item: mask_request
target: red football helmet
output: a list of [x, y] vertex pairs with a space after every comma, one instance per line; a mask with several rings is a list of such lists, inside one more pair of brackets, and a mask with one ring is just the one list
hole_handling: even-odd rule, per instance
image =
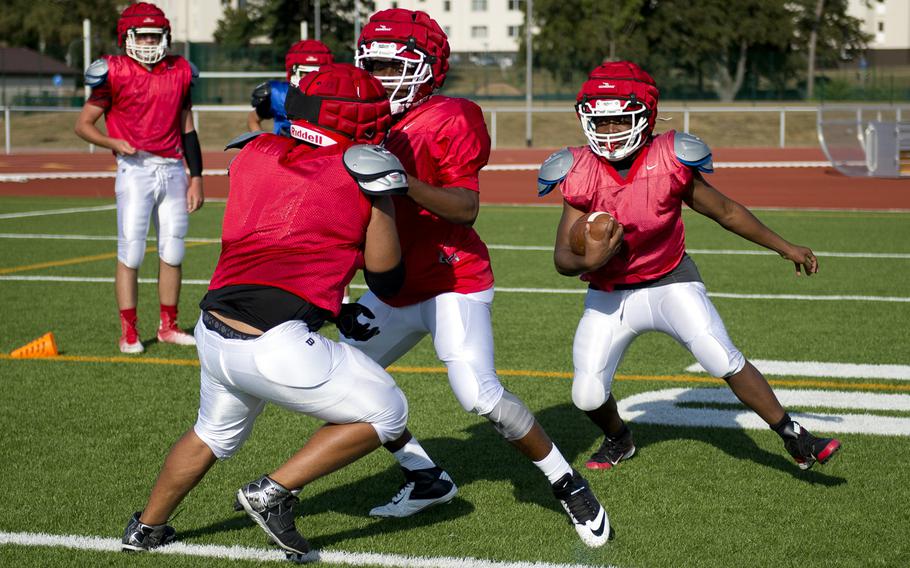
[[333, 56], [329, 48], [323, 42], [316, 40], [303, 40], [296, 43], [290, 48], [285, 57], [285, 64], [288, 82], [295, 76], [299, 80], [308, 73], [316, 70], [322, 65], [334, 62]]
[[[653, 130], [657, 115], [659, 91], [652, 77], [636, 64], [628, 61], [603, 63], [590, 73], [588, 79], [582, 86], [577, 96], [576, 111], [593, 152], [612, 161], [620, 160], [632, 154], [644, 144]], [[630, 128], [617, 132], [599, 134], [596, 130], [596, 123], [605, 116], [630, 122]]]
[[403, 9], [389, 9], [378, 12], [372, 16], [361, 33], [355, 55], [355, 61], [358, 66], [371, 71], [376, 61], [396, 62], [401, 64], [401, 73], [397, 76], [376, 76], [390, 92], [389, 97], [393, 114], [398, 114], [423, 101], [444, 83], [449, 66], [448, 60], [450, 49], [446, 35], [437, 23], [426, 12]]
[[[121, 14], [117, 24], [118, 45], [125, 48], [126, 55], [141, 63], [151, 65], [155, 64], [165, 57], [170, 41], [170, 24], [163, 11], [155, 5], [144, 2], [140, 2], [126, 7]], [[137, 34], [157, 34], [161, 37], [157, 44], [145, 44], [137, 43], [136, 38]]]
[[390, 105], [381, 82], [364, 70], [345, 63], [333, 63], [322, 66], [299, 81], [292, 79], [285, 102], [285, 111], [291, 123], [290, 130], [291, 137], [319, 146], [329, 146], [345, 140], [351, 140], [357, 143], [379, 144], [384, 140], [391, 123]]

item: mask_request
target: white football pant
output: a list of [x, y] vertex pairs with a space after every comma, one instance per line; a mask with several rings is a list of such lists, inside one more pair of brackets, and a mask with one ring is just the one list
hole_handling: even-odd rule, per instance
[[732, 343], [720, 317], [707, 295], [705, 285], [700, 282], [683, 282], [648, 288], [607, 292], [589, 289], [585, 301], [585, 309], [577, 328], [573, 346], [574, 376], [572, 390], [572, 398], [575, 405], [583, 411], [591, 411], [603, 405], [609, 396], [614, 375], [628, 347], [634, 339], [645, 332], [656, 331], [668, 334], [693, 354], [699, 363], [711, 374], [717, 377], [728, 377], [740, 371], [745, 365], [745, 358]]
[[301, 321], [289, 321], [271, 329], [256, 339], [227, 339], [206, 327], [200, 319], [195, 328], [195, 335], [201, 367], [200, 408], [194, 430], [220, 460], [229, 457], [237, 451], [250, 434], [254, 422], [267, 401], [330, 423], [343, 424], [359, 422], [372, 424], [382, 444], [397, 439], [405, 429], [408, 415], [406, 397], [386, 372], [357, 349], [332, 341], [312, 331]]
[[177, 266], [181, 264], [184, 256], [184, 239], [188, 226], [187, 199], [188, 179], [181, 160], [161, 157], [141, 151], [132, 156], [118, 155], [115, 188], [117, 207], [118, 237], [118, 260], [128, 268], [138, 269], [144, 257], [150, 219], [154, 222], [158, 243], [158, 255], [167, 264]]
[[384, 367], [394, 362], [416, 345], [425, 336], [430, 333], [438, 357], [447, 367], [450, 386], [463, 409], [482, 415], [489, 414], [500, 400], [504, 390], [495, 372], [491, 312], [494, 290], [490, 289], [472, 294], [445, 293], [419, 303], [403, 307], [393, 307], [383, 302], [370, 291], [357, 301], [371, 310], [376, 317], [372, 320], [360, 319], [379, 328], [380, 333], [363, 343], [342, 337], [342, 341], [361, 350], [372, 359]]

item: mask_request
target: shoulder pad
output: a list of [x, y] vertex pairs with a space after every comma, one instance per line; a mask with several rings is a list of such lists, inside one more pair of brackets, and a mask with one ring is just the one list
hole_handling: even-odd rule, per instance
[[196, 84], [196, 80], [200, 77], [200, 72], [197, 66], [193, 62], [188, 61], [190, 67], [192, 80], [191, 79], [191, 84], [194, 85]]
[[224, 149], [225, 151], [229, 149], [242, 149], [247, 144], [257, 137], [267, 132], [264, 131], [258, 131], [254, 132], [247, 132], [237, 136], [228, 143]]
[[392, 153], [380, 146], [365, 144], [358, 144], [350, 147], [343, 153], [343, 164], [347, 171], [357, 182], [362, 191], [371, 195], [402, 195], [407, 193], [408, 185], [406, 173], [399, 159]]
[[90, 87], [95, 88], [104, 84], [108, 76], [109, 68], [107, 60], [103, 58], [93, 61], [86, 70], [84, 75], [86, 84]]
[[262, 102], [270, 99], [271, 93], [271, 88], [270, 84], [267, 80], [266, 82], [261, 83], [254, 88], [251, 98], [251, 106], [258, 107]]
[[538, 177], [538, 197], [543, 197], [552, 191], [565, 177], [571, 168], [574, 162], [574, 156], [568, 148], [565, 148], [552, 154], [544, 161], [540, 167]]
[[705, 173], [713, 173], [713, 168], [712, 153], [708, 145], [698, 137], [687, 133], [676, 132], [674, 136], [674, 151], [679, 161], [683, 164], [699, 170]]

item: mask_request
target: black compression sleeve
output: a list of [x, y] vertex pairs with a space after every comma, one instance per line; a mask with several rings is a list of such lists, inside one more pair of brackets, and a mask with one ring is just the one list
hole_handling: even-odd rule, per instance
[[388, 298], [394, 296], [400, 291], [405, 279], [405, 267], [402, 259], [396, 267], [388, 271], [378, 273], [364, 269], [364, 275], [366, 283], [369, 289], [380, 298]]
[[184, 150], [185, 159], [190, 172], [190, 177], [198, 177], [202, 175], [203, 168], [201, 148], [197, 133], [194, 129], [193, 131], [182, 134], [182, 139]]

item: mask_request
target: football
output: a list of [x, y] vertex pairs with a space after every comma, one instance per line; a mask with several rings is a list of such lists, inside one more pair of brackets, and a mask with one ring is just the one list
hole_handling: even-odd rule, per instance
[[601, 211], [597, 211], [581, 217], [573, 225], [570, 230], [570, 246], [573, 253], [579, 255], [585, 255], [585, 240], [584, 236], [585, 226], [590, 224], [590, 232], [592, 237], [596, 240], [603, 240], [614, 222], [613, 218], [609, 213]]

